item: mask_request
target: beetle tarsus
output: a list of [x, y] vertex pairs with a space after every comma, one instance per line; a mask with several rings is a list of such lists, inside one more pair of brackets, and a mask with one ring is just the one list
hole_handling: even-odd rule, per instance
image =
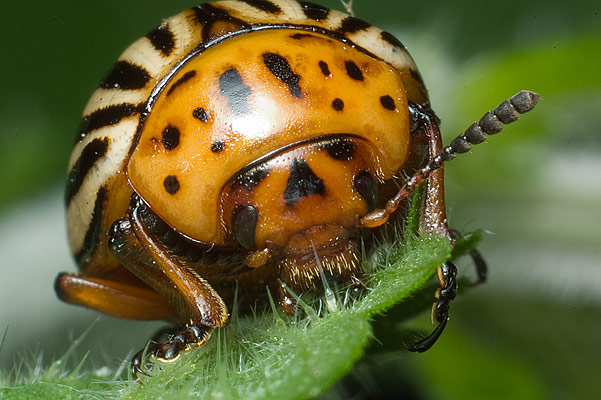
[[410, 351], [415, 352], [424, 352], [431, 348], [441, 335], [445, 328], [449, 317], [449, 310], [451, 301], [455, 298], [457, 291], [457, 267], [449, 261], [442, 264], [438, 272], [439, 279], [441, 286], [437, 292], [438, 301], [433, 308], [433, 320], [438, 323], [437, 327], [425, 338], [413, 344], [408, 344], [403, 341], [404, 346]]
[[199, 347], [206, 343], [210, 336], [210, 328], [206, 327], [192, 326], [187, 326], [170, 337], [168, 341], [164, 343], [153, 343], [149, 345], [144, 349], [135, 354], [131, 361], [131, 365], [132, 377], [137, 381], [139, 373], [150, 377], [150, 374], [144, 371], [143, 364], [144, 360], [148, 357], [153, 358], [165, 363], [173, 362], [179, 358], [182, 352], [189, 351], [192, 346]]

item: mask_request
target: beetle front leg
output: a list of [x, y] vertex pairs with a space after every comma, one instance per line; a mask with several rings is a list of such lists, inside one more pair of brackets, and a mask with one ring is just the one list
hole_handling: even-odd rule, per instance
[[[177, 312], [179, 320], [185, 324], [184, 328], [165, 343], [151, 345], [148, 349], [148, 354], [164, 361], [171, 361], [177, 358], [180, 352], [187, 350], [192, 345], [200, 346], [208, 340], [212, 328], [223, 326], [227, 319], [227, 308], [221, 298], [207, 281], [171, 255], [164, 246], [149, 233], [143, 224], [139, 214], [142, 206], [139, 202], [130, 209], [130, 218], [114, 224], [109, 235], [109, 246], [112, 252], [125, 267], [158, 292], [165, 296]], [[139, 373], [144, 373], [141, 368], [143, 351], [137, 354], [132, 361], [132, 369], [134, 377]]]

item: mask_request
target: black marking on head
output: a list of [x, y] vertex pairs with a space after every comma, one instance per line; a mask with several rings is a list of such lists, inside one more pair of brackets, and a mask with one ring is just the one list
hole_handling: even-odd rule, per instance
[[214, 153], [219, 153], [224, 150], [225, 146], [225, 144], [223, 140], [217, 140], [213, 142], [211, 146], [211, 151]]
[[199, 120], [204, 123], [208, 121], [209, 115], [207, 111], [204, 108], [200, 107], [195, 109], [194, 109], [192, 114], [194, 118], [195, 118]]
[[168, 175], [164, 180], [163, 184], [165, 189], [169, 194], [173, 195], [177, 193], [180, 188], [180, 184], [176, 176], [174, 175]]
[[158, 51], [160, 51], [163, 56], [169, 56], [173, 50], [175, 46], [174, 35], [167, 24], [161, 25], [147, 34], [146, 36], [150, 41], [154, 48]]
[[269, 169], [264, 163], [247, 171], [243, 174], [238, 176], [232, 183], [232, 189], [235, 189], [239, 187], [245, 187], [248, 191], [252, 191], [259, 183], [269, 175]]
[[395, 110], [396, 108], [396, 106], [394, 100], [391, 96], [387, 95], [380, 97], [380, 102], [382, 106], [386, 109], [391, 110]]
[[372, 25], [362, 20], [352, 16], [349, 16], [343, 20], [341, 26], [339, 30], [345, 33], [353, 33], [358, 31], [363, 30], [369, 29]]
[[89, 171], [96, 163], [100, 159], [107, 153], [109, 142], [109, 137], [104, 137], [102, 138], [97, 138], [88, 143], [81, 152], [79, 157], [68, 175], [65, 196], [66, 204], [69, 204], [70, 202], [79, 190], [85, 177]]
[[112, 105], [105, 108], [99, 109], [84, 117], [80, 126], [79, 133], [76, 138], [76, 142], [78, 142], [84, 138], [89, 132], [107, 126], [116, 124], [125, 118], [135, 113], [139, 112], [139, 106], [127, 103], [122, 103], [124, 104]]
[[250, 5], [265, 12], [273, 14], [278, 14], [282, 11], [279, 6], [269, 1], [263, 0], [239, 0]]
[[276, 53], [263, 53], [263, 59], [265, 64], [269, 70], [274, 76], [287, 85], [291, 94], [297, 98], [302, 98], [302, 92], [299, 84], [300, 76], [293, 72], [287, 59]]
[[227, 98], [229, 106], [235, 114], [240, 115], [246, 114], [249, 110], [248, 98], [251, 94], [251, 88], [244, 83], [241, 76], [236, 68], [230, 68], [223, 73], [219, 78], [220, 93]]
[[359, 81], [363, 81], [365, 79], [361, 70], [352, 60], [349, 60], [345, 62], [345, 65], [348, 76], [355, 80]]
[[192, 70], [187, 72], [184, 75], [171, 85], [166, 94], [166, 96], [170, 96], [176, 88], [183, 84], [197, 75], [195, 70]]
[[340, 139], [336, 139], [323, 143], [320, 147], [324, 149], [328, 152], [329, 156], [337, 160], [344, 161], [348, 161], [352, 159], [354, 155], [355, 149], [354, 143], [348, 139], [342, 138]]
[[358, 174], [354, 178], [354, 185], [359, 194], [363, 197], [367, 204], [367, 208], [368, 212], [372, 211], [376, 208], [378, 201], [378, 186], [376, 181], [372, 175], [366, 169]]
[[404, 51], [406, 51], [405, 47], [395, 36], [390, 33], [386, 31], [382, 31], [380, 35], [381, 39], [395, 47]]
[[299, 2], [306, 17], [313, 20], [318, 21], [322, 20], [327, 18], [330, 10], [326, 7], [309, 2], [303, 1]]
[[150, 74], [142, 67], [121, 60], [116, 62], [111, 70], [102, 81], [99, 86], [106, 89], [112, 89], [131, 90], [143, 88], [147, 84], [150, 79]]
[[235, 208], [232, 217], [232, 229], [234, 237], [239, 244], [243, 247], [250, 250], [256, 248], [255, 237], [256, 226], [258, 222], [258, 213], [256, 207], [249, 205], [240, 205]]
[[338, 98], [337, 98], [333, 100], [332, 104], [332, 108], [333, 108], [337, 111], [342, 111], [344, 107], [344, 103], [342, 99]]
[[93, 210], [92, 217], [85, 235], [82, 246], [74, 256], [75, 259], [78, 265], [83, 266], [88, 262], [98, 245], [98, 237], [100, 233], [100, 229], [102, 224], [102, 214], [105, 207], [105, 203], [107, 199], [107, 191], [105, 187], [101, 187], [97, 192]]
[[283, 194], [284, 200], [288, 206], [296, 202], [305, 197], [317, 194], [320, 195], [325, 195], [326, 189], [323, 180], [318, 177], [311, 169], [305, 160], [301, 158], [294, 159], [290, 168], [290, 175], [285, 189]]
[[331, 76], [331, 72], [330, 72], [328, 64], [324, 61], [319, 61], [319, 66], [324, 76]]
[[169, 151], [175, 149], [179, 145], [180, 137], [180, 132], [178, 128], [171, 125], [169, 125], [162, 131], [162, 137], [161, 142], [164, 148]]

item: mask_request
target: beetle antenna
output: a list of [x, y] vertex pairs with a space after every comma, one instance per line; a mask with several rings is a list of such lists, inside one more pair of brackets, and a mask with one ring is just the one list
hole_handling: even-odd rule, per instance
[[379, 226], [386, 222], [391, 214], [396, 211], [401, 201], [407, 197], [416, 189], [417, 185], [429, 177], [432, 172], [442, 167], [444, 162], [453, 160], [457, 154], [465, 153], [471, 150], [471, 146], [485, 141], [488, 135], [492, 135], [501, 132], [504, 124], [509, 124], [518, 120], [519, 115], [530, 111], [534, 108], [540, 99], [540, 95], [532, 91], [522, 90], [511, 98], [504, 101], [492, 111], [488, 111], [479, 121], [474, 123], [461, 134], [451, 141], [450, 145], [444, 147], [440, 153], [433, 158], [422, 168], [406, 181], [396, 195], [388, 201], [383, 209], [377, 209], [361, 218], [360, 226], [371, 228]]

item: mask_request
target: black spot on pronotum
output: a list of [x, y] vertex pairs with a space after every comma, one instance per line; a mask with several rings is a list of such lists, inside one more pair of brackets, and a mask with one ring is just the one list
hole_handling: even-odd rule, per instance
[[283, 195], [286, 204], [291, 205], [302, 198], [317, 194], [320, 195], [324, 195], [326, 191], [324, 183], [311, 169], [305, 160], [301, 158], [296, 158], [292, 163], [290, 170], [290, 175], [285, 189]]
[[302, 1], [299, 2], [304, 13], [307, 18], [312, 19], [316, 21], [319, 21], [327, 18], [330, 10], [323, 6], [308, 2]]
[[373, 211], [376, 208], [378, 200], [378, 186], [376, 181], [369, 171], [365, 170], [356, 175], [354, 179], [354, 185], [356, 189], [366, 202], [368, 211], [369, 212]]
[[331, 72], [328, 65], [325, 61], [319, 61], [319, 63], [318, 63], [322, 73], [325, 76], [331, 76]]
[[79, 190], [82, 184], [84, 179], [89, 171], [96, 163], [100, 159], [107, 153], [109, 142], [109, 137], [104, 137], [102, 138], [97, 138], [88, 143], [81, 152], [79, 157], [68, 175], [65, 196], [66, 203], [68, 204]]
[[150, 79], [150, 74], [142, 67], [130, 63], [126, 61], [117, 61], [111, 70], [99, 85], [101, 88], [110, 89], [133, 90], [142, 88], [147, 84]]
[[275, 53], [264, 53], [263, 56], [264, 63], [272, 74], [281, 81], [288, 86], [290, 93], [297, 98], [302, 98], [302, 92], [299, 84], [300, 76], [293, 72], [287, 59], [280, 55]]
[[354, 154], [355, 147], [352, 141], [347, 139], [335, 139], [324, 143], [321, 146], [321, 148], [325, 149], [328, 153], [331, 158], [342, 161], [347, 161], [351, 160]]
[[232, 188], [235, 189], [238, 187], [245, 187], [248, 191], [252, 191], [261, 181], [267, 177], [269, 173], [269, 169], [266, 165], [262, 164], [249, 170], [238, 177], [234, 180], [232, 184]]
[[359, 81], [363, 81], [364, 79], [363, 74], [361, 70], [353, 61], [349, 60], [345, 62], [345, 65], [348, 76], [355, 80]]
[[101, 187], [97, 192], [91, 219], [84, 237], [82, 246], [74, 256], [77, 264], [81, 266], [86, 264], [91, 257], [92, 254], [98, 245], [98, 237], [102, 223], [102, 216], [107, 198], [107, 191], [105, 187]]
[[180, 137], [180, 133], [179, 128], [169, 125], [162, 131], [162, 137], [161, 142], [164, 148], [169, 151], [175, 149], [179, 145]]
[[191, 70], [191, 71], [186, 72], [183, 76], [173, 83], [166, 93], [166, 96], [170, 96], [176, 88], [180, 86], [191, 79], [196, 75], [196, 71], [195, 70]]
[[237, 69], [233, 68], [230, 68], [220, 75], [219, 80], [220, 93], [227, 98], [229, 106], [236, 115], [243, 115], [249, 111], [248, 97], [252, 94], [250, 87], [243, 82], [242, 78]]
[[194, 118], [198, 119], [199, 120], [204, 123], [208, 121], [209, 115], [207, 111], [203, 108], [199, 107], [199, 108], [194, 109], [192, 114]]
[[250, 250], [256, 248], [255, 239], [255, 232], [258, 219], [258, 213], [256, 207], [249, 205], [240, 205], [235, 208], [232, 217], [232, 228], [234, 237], [239, 244], [243, 247]]
[[107, 126], [116, 124], [125, 118], [139, 111], [139, 106], [128, 103], [123, 103], [121, 104], [113, 105], [99, 109], [84, 117], [80, 126], [79, 132], [76, 138], [76, 142], [78, 142], [84, 138], [91, 131]]
[[177, 193], [180, 188], [180, 184], [176, 176], [172, 175], [168, 175], [164, 180], [163, 184], [165, 189], [169, 194], [173, 195]]
[[339, 98], [337, 98], [333, 100], [332, 104], [332, 108], [333, 108], [337, 111], [342, 111], [344, 107], [344, 101]]
[[214, 153], [219, 153], [224, 150], [225, 146], [225, 144], [223, 140], [217, 140], [213, 142], [211, 146], [211, 151]]
[[353, 33], [361, 30], [365, 30], [371, 27], [372, 25], [362, 20], [352, 16], [349, 16], [343, 20], [341, 26], [339, 30], [345, 33]]
[[161, 52], [163, 56], [169, 56], [174, 49], [175, 45], [174, 35], [167, 24], [158, 27], [147, 34], [146, 36], [150, 41], [153, 46], [156, 50]]
[[273, 14], [277, 14], [281, 13], [281, 11], [280, 7], [273, 3], [269, 1], [263, 0], [240, 0], [252, 6], [265, 12]]
[[380, 35], [382, 39], [383, 40], [388, 43], [399, 49], [404, 50], [406, 50], [405, 46], [393, 35], [389, 32], [383, 31]]
[[391, 96], [387, 95], [380, 97], [380, 102], [382, 106], [386, 109], [391, 110], [395, 110], [396, 108], [396, 106], [394, 100]]

